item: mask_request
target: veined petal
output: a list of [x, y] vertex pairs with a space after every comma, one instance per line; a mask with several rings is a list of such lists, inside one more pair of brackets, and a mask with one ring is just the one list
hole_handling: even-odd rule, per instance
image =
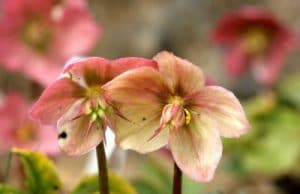
[[63, 151], [70, 155], [82, 155], [88, 152], [95, 147], [102, 141], [104, 134], [104, 130], [102, 124], [98, 122], [91, 122], [90, 116], [84, 115], [78, 117], [81, 113], [83, 102], [78, 102], [74, 104], [66, 114], [62, 116], [57, 125], [58, 131], [58, 140], [59, 145]]
[[226, 52], [224, 54], [225, 59], [225, 63], [228, 73], [233, 76], [235, 77], [239, 77], [241, 75], [249, 68], [248, 65], [249, 60], [248, 59], [248, 55], [246, 54], [246, 50], [240, 45], [234, 45]]
[[161, 75], [157, 71], [152, 68], [148, 67], [143, 67], [128, 71], [122, 74], [106, 84], [102, 87], [104, 90], [106, 97], [115, 104], [123, 104], [138, 103], [147, 104], [150, 106], [153, 104], [159, 104], [166, 100], [169, 94], [168, 88], [166, 86]]
[[105, 83], [107, 79], [107, 75], [108, 69], [110, 62], [109, 60], [99, 57], [90, 57], [88, 58], [84, 58], [77, 60], [72, 64], [68, 65], [64, 70], [64, 73], [69, 72], [73, 75], [72, 79], [79, 81], [81, 80], [79, 79], [84, 79], [84, 83], [88, 86], [99, 85], [101, 85]]
[[196, 115], [193, 115], [193, 118], [190, 124], [176, 131], [176, 130], [171, 131], [170, 135], [169, 144], [174, 160], [181, 170], [193, 179], [200, 182], [206, 182], [210, 181], [213, 177], [215, 170], [220, 159], [222, 154], [222, 145], [220, 137], [218, 131], [209, 124], [202, 121], [201, 118]]
[[83, 3], [77, 2], [73, 1], [66, 2], [66, 4], [62, 6], [60, 11], [61, 13], [57, 15], [62, 17], [57, 17], [51, 18], [57, 21], [55, 28], [56, 35], [57, 35], [53, 41], [53, 44], [51, 48], [51, 53], [56, 54], [65, 58], [76, 55], [79, 55], [87, 52], [96, 45], [97, 41], [101, 36], [102, 32], [101, 27], [97, 23], [91, 16], [87, 8]]
[[171, 53], [165, 51], [157, 54], [154, 59], [158, 64], [159, 70], [164, 77], [167, 81], [168, 86], [174, 95], [176, 93], [180, 95], [185, 95], [189, 93], [192, 93], [204, 87], [204, 82], [205, 82], [203, 73], [200, 68], [188, 61], [175, 56]]
[[159, 126], [161, 115], [165, 100], [167, 99], [168, 91], [159, 73], [151, 67], [142, 67], [137, 69], [126, 72], [117, 77], [103, 86], [105, 95], [113, 105], [126, 119], [119, 117], [116, 118], [116, 125], [115, 131], [118, 144], [123, 148], [128, 149], [132, 149], [142, 153], [150, 152], [164, 146], [167, 142], [168, 130], [163, 130], [153, 139], [149, 140]]
[[38, 100], [33, 106], [31, 110], [31, 115], [35, 118], [39, 119], [42, 122], [46, 124], [51, 124], [56, 122], [70, 107], [76, 100], [80, 99], [84, 95], [85, 89], [80, 86], [71, 80], [67, 78], [63, 78], [56, 81], [46, 89]]
[[121, 118], [116, 118], [116, 131], [115, 129], [117, 143], [124, 149], [129, 149], [134, 150], [141, 153], [145, 153], [157, 150], [167, 144], [169, 131], [168, 129], [162, 129], [154, 138], [150, 139], [153, 135], [155, 131], [159, 126], [160, 120], [160, 115], [159, 111], [160, 107], [149, 106], [145, 104], [137, 104], [135, 105], [129, 105], [121, 109], [122, 114], [123, 114], [130, 120], [126, 120]]
[[133, 57], [129, 57], [127, 58], [122, 58], [112, 61], [110, 66], [108, 75], [109, 79], [108, 81], [112, 79], [122, 73], [131, 69], [133, 69], [146, 66], [155, 68], [155, 69], [159, 68], [157, 67], [157, 63], [153, 60], [146, 59], [144, 58]]
[[203, 120], [213, 123], [220, 132], [221, 135], [225, 137], [238, 137], [243, 134], [247, 132], [249, 128], [249, 124], [243, 109], [240, 103], [233, 93], [221, 87], [215, 86], [208, 86], [188, 99], [187, 98], [189, 109], [194, 111], [203, 116]]

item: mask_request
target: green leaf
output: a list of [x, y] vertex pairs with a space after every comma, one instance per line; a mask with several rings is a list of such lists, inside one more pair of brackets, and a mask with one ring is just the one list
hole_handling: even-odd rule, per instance
[[132, 181], [133, 186], [134, 186], [139, 194], [163, 194], [163, 192], [158, 188], [157, 187], [147, 180], [143, 179], [137, 179]]
[[279, 84], [278, 91], [281, 98], [286, 101], [294, 105], [299, 109], [300, 109], [300, 74], [296, 74], [296, 75], [291, 76], [284, 80]]
[[55, 194], [59, 193], [61, 187], [61, 183], [60, 181], [54, 165], [46, 156], [40, 153], [21, 149], [13, 149], [12, 152], [18, 156], [19, 156], [24, 167], [26, 180], [26, 190], [31, 194]]
[[[136, 192], [132, 186], [127, 181], [122, 178], [111, 172], [109, 174], [109, 181], [110, 193], [113, 194], [136, 194]], [[84, 178], [81, 183], [77, 186], [71, 194], [98, 194], [98, 176], [96, 175], [92, 175]]]
[[258, 116], [269, 113], [270, 112], [276, 107], [277, 103], [277, 98], [275, 94], [271, 92], [268, 92], [263, 94], [252, 98], [248, 100], [244, 103], [243, 104], [248, 117], [252, 118]]
[[25, 194], [22, 192], [17, 188], [12, 187], [7, 185], [0, 185], [0, 194]]
[[241, 152], [242, 156], [242, 163], [249, 173], [253, 171], [263, 173], [270, 175], [277, 175], [282, 173], [286, 173], [292, 166], [297, 164], [300, 153], [300, 143], [299, 139], [300, 133], [300, 119], [299, 121], [300, 116], [299, 112], [289, 108], [285, 107], [279, 107], [271, 113], [261, 118], [256, 120], [254, 126], [252, 133], [252, 140], [248, 138], [248, 142], [246, 145], [243, 152]]

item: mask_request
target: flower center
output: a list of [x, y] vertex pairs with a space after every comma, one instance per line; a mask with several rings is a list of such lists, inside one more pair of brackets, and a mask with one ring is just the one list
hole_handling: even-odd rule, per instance
[[176, 104], [182, 106], [184, 105], [184, 100], [179, 96], [173, 96], [169, 98], [167, 102], [170, 104]]
[[86, 91], [86, 94], [85, 94], [87, 98], [91, 99], [92, 98], [100, 98], [102, 93], [101, 86], [95, 85], [94, 86], [88, 87]]
[[25, 43], [30, 47], [36, 51], [40, 52], [44, 52], [48, 49], [50, 41], [51, 41], [53, 37], [53, 33], [49, 25], [41, 20], [37, 19], [33, 19], [35, 20], [30, 20], [23, 26], [22, 33], [22, 38]]
[[110, 107], [105, 105], [101, 100], [96, 100], [98, 101], [93, 100], [86, 102], [85, 110], [85, 114], [90, 116], [91, 121], [97, 121], [102, 122], [106, 117], [106, 116], [110, 111]]
[[266, 30], [262, 28], [257, 27], [255, 28], [248, 29], [247, 32], [246, 30], [243, 36], [243, 45], [246, 50], [247, 53], [250, 54], [254, 55], [261, 54], [266, 50], [269, 44], [269, 39], [268, 34]]
[[188, 109], [184, 108], [184, 99], [178, 96], [173, 96], [169, 98], [168, 102], [169, 104], [165, 106], [163, 110], [161, 123], [163, 123], [171, 125], [172, 127], [179, 128], [184, 125], [188, 125], [190, 122], [192, 118], [192, 116]]
[[32, 123], [29, 123], [25, 124], [19, 128], [15, 131], [15, 135], [16, 139], [22, 142], [26, 142], [25, 143], [33, 141], [37, 138], [36, 131], [36, 126]]

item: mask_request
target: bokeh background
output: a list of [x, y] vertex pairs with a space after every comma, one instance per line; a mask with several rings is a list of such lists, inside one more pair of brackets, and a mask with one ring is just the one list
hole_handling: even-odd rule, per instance
[[[150, 58], [162, 50], [172, 51], [178, 56], [185, 58], [202, 68], [205, 73], [215, 84], [223, 86], [233, 91], [243, 103], [251, 123], [252, 129], [250, 133], [240, 139], [224, 140], [224, 155], [212, 182], [207, 184], [196, 183], [184, 176], [184, 194], [198, 194], [202, 193], [213, 194], [251, 194], [255, 193], [266, 194], [300, 194], [300, 188], [300, 62], [299, 47], [290, 52], [288, 56], [278, 82], [271, 87], [266, 87], [255, 81], [252, 74], [248, 72], [236, 80], [226, 72], [223, 57], [224, 49], [212, 41], [212, 31], [224, 14], [246, 5], [251, 5], [266, 9], [285, 25], [300, 36], [300, 1], [286, 0], [155, 0], [144, 1], [135, 0], [88, 0], [87, 9], [96, 21], [102, 32], [100, 37], [95, 41], [95, 46], [82, 56], [100, 56], [111, 59], [129, 56], [136, 56]], [[145, 156], [130, 152], [126, 152], [116, 149], [112, 154], [109, 165], [120, 174], [130, 179], [140, 194], [164, 194], [171, 193], [172, 159], [166, 151], [161, 151]], [[3, 101], [7, 93], [14, 91], [33, 102], [40, 94], [44, 86], [30, 79], [20, 72], [10, 71], [0, 65], [0, 91]], [[84, 175], [91, 164], [90, 155], [77, 158], [68, 157], [62, 153], [52, 157], [56, 163], [65, 183], [71, 188], [79, 181], [80, 176], [74, 177], [74, 171]], [[3, 170], [6, 155], [2, 153], [1, 167]], [[81, 36], [89, 36], [87, 33]], [[4, 142], [0, 142], [1, 147]]]

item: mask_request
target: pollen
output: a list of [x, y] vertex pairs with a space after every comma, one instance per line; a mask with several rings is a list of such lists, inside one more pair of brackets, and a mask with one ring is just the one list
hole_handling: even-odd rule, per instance
[[185, 124], [187, 125], [191, 122], [192, 116], [190, 112], [185, 108], [184, 107], [185, 119]]
[[99, 86], [93, 86], [88, 88], [87, 87], [86, 93], [87, 94], [85, 94], [87, 98], [91, 98], [98, 97], [101, 95], [101, 87]]
[[173, 96], [169, 98], [168, 103], [171, 104], [176, 104], [182, 106], [184, 105], [184, 100], [179, 96]]
[[269, 40], [268, 35], [266, 30], [262, 28], [254, 28], [247, 30], [244, 34], [244, 46], [246, 50], [249, 54], [260, 54], [264, 52], [268, 46], [269, 42]]

